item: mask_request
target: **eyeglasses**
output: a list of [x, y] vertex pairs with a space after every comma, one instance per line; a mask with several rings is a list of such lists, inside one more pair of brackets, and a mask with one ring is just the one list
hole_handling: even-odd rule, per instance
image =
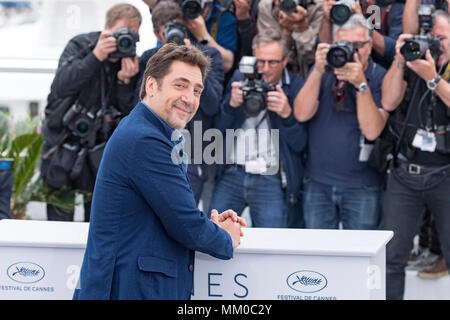
[[361, 49], [365, 45], [371, 41], [369, 40], [365, 40], [367, 41], [359, 41], [351, 42], [351, 43], [355, 49]]
[[257, 61], [257, 65], [260, 67], [264, 67], [267, 62], [269, 65], [269, 67], [275, 67], [283, 61], [281, 60], [268, 60], [258, 59]]

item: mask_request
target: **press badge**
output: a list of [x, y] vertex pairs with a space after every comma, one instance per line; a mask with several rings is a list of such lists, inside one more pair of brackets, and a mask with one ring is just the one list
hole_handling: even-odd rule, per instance
[[374, 144], [369, 144], [364, 141], [366, 141], [363, 135], [361, 135], [360, 142], [360, 146], [359, 161], [362, 162], [367, 162], [374, 147]]
[[266, 172], [267, 168], [267, 164], [264, 158], [259, 157], [254, 160], [247, 161], [245, 164], [245, 171], [246, 173], [257, 174], [262, 174]]
[[421, 150], [421, 151], [434, 152], [436, 149], [437, 142], [436, 141], [436, 137], [434, 133], [435, 132], [432, 132], [426, 131], [422, 129], [418, 129], [412, 143], [413, 146]]

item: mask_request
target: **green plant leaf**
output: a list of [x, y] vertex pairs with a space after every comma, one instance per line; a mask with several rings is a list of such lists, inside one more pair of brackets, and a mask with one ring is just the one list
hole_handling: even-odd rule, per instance
[[13, 179], [13, 195], [12, 197], [14, 201], [20, 201], [19, 199], [24, 196], [23, 194], [28, 184], [35, 173], [37, 162], [39, 161], [42, 147], [42, 135], [35, 133], [24, 134], [15, 138], [12, 143], [10, 154], [15, 160], [14, 164]]

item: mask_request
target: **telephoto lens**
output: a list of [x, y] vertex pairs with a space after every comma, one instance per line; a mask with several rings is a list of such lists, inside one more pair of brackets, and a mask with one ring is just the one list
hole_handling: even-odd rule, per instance
[[340, 40], [335, 44], [330, 46], [326, 59], [329, 66], [335, 68], [340, 68], [344, 66], [348, 62], [352, 62], [353, 60], [354, 48], [352, 44], [344, 40]]
[[281, 10], [286, 13], [292, 13], [296, 12], [297, 2], [296, 0], [280, 0], [280, 10]]
[[338, 0], [332, 7], [330, 11], [330, 18], [333, 24], [341, 25], [345, 23], [350, 17], [353, 13], [353, 9], [352, 8], [355, 4], [355, 0]]
[[117, 50], [109, 54], [109, 58], [117, 58], [132, 57], [136, 55], [136, 44], [139, 40], [139, 35], [136, 31], [129, 29], [125, 27], [121, 27], [117, 32], [113, 33], [112, 37], [116, 38], [117, 42], [116, 47]]
[[165, 39], [167, 43], [175, 43], [178, 45], [182, 45], [184, 44], [184, 40], [187, 36], [187, 30], [184, 24], [175, 20], [173, 20], [166, 23], [163, 33]]
[[427, 50], [429, 49], [432, 56], [436, 59], [441, 52], [440, 47], [440, 39], [430, 34], [424, 35], [416, 35], [409, 39], [405, 40], [405, 44], [401, 47], [400, 52], [404, 57], [406, 61], [413, 61], [422, 58]]
[[202, 1], [200, 0], [176, 0], [176, 1], [180, 6], [182, 9], [183, 14], [184, 18], [191, 20], [195, 19], [201, 14], [203, 9], [202, 6]]

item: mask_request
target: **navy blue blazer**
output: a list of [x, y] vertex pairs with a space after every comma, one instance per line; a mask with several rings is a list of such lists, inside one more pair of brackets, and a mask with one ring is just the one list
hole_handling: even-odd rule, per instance
[[128, 116], [122, 120], [107, 143], [101, 162], [97, 177], [93, 195], [88, 239], [78, 286], [74, 294], [74, 299], [189, 299], [193, 285], [194, 249], [221, 259], [230, 259], [233, 254], [232, 241], [228, 233], [209, 220], [205, 214], [198, 209], [182, 165], [172, 161], [172, 151], [177, 142], [171, 141], [173, 130], [143, 103], [139, 102]]

